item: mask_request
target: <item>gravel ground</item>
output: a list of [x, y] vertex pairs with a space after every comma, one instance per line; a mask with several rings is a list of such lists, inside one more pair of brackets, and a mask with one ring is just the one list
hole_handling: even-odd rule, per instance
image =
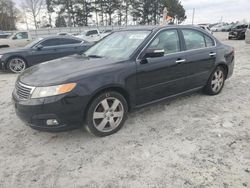
[[0, 98], [1, 111], [0, 116], [0, 187], [4, 188], [51, 187], [96, 187], [94, 188], [105, 187], [109, 188], [128, 187], [138, 188], [143, 187], [159, 187], [166, 188], [185, 187], [189, 188], [218, 187], [227, 188], [250, 187], [250, 112], [249, 108], [250, 100], [250, 46], [241, 41], [226, 41], [227, 33], [215, 33], [217, 37], [236, 48], [236, 65], [234, 75], [231, 79], [227, 81], [224, 90], [220, 95], [212, 97], [198, 93], [141, 109], [131, 113], [123, 129], [116, 134], [105, 138], [96, 138], [80, 130], [63, 133], [48, 133], [36, 131], [26, 126], [16, 117], [11, 101], [11, 93], [17, 76], [13, 74], [0, 73], [0, 85], [1, 89]]

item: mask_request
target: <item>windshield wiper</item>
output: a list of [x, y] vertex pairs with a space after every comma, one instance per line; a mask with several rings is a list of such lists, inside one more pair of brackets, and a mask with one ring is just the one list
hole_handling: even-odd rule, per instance
[[92, 58], [103, 58], [103, 56], [95, 55], [89, 55], [85, 57]]

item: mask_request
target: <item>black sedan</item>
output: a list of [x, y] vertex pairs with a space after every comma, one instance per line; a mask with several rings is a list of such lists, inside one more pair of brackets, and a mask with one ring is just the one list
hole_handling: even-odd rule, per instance
[[32, 128], [47, 131], [63, 131], [84, 125], [89, 132], [97, 136], [106, 136], [117, 132], [123, 125], [126, 119], [128, 111], [150, 104], [203, 89], [208, 95], [216, 95], [221, 92], [225, 82], [233, 74], [234, 64], [234, 49], [220, 42], [213, 36], [199, 28], [187, 26], [168, 26], [166, 27], [129, 29], [116, 32], [108, 36], [89, 49], [84, 56], [74, 56], [35, 66], [28, 69], [18, 77], [13, 94], [13, 99], [17, 115]]
[[29, 44], [23, 48], [10, 49], [4, 50], [0, 50], [0, 67], [2, 70], [6, 70], [10, 71], [14, 73], [21, 73], [27, 68], [34, 65], [44, 62], [56, 59], [75, 54], [80, 54], [87, 50], [92, 44], [75, 37], [58, 36], [54, 37], [48, 37], [43, 39], [39, 39]]

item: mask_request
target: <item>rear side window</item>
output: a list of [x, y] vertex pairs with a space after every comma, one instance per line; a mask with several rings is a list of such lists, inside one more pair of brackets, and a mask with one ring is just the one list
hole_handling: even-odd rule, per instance
[[214, 40], [210, 37], [206, 35], [201, 32], [194, 30], [188, 29], [184, 29], [182, 30], [186, 46], [187, 50], [199, 49], [202, 48], [211, 47], [215, 45], [214, 42]]
[[214, 46], [214, 42], [213, 39], [212, 39], [206, 35], [204, 35], [206, 44], [206, 47], [210, 47]]
[[82, 42], [83, 41], [72, 39], [68, 39], [62, 38], [60, 41], [60, 45], [74, 44], [78, 44]]
[[60, 45], [60, 39], [49, 39], [44, 41], [41, 43], [43, 46], [55, 46]]
[[180, 45], [179, 38], [177, 30], [165, 30], [167, 31], [163, 31], [157, 35], [153, 42], [150, 44], [149, 49], [163, 49], [165, 51], [165, 55], [167, 55], [171, 53], [179, 52], [180, 50]]
[[183, 29], [185, 30], [182, 30], [184, 37], [185, 42], [187, 50], [197, 49], [201, 48], [205, 48], [206, 46], [206, 45], [205, 41], [204, 36], [201, 32], [193, 30]]

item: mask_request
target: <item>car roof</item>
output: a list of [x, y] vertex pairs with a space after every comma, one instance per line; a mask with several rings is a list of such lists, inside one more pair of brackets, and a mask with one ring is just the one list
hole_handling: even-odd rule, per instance
[[138, 31], [145, 30], [152, 31], [156, 31], [167, 28], [189, 28], [198, 29], [200, 28], [194, 25], [166, 25], [164, 26], [143, 26], [137, 27], [125, 28], [123, 29], [122, 27], [121, 31]]
[[85, 41], [80, 38], [72, 36], [68, 36], [58, 35], [60, 36], [57, 35], [55, 36], [51, 36], [43, 38], [43, 39], [47, 39], [45, 40], [50, 39], [63, 39], [61, 38], [66, 39], [72, 39], [81, 41]]

